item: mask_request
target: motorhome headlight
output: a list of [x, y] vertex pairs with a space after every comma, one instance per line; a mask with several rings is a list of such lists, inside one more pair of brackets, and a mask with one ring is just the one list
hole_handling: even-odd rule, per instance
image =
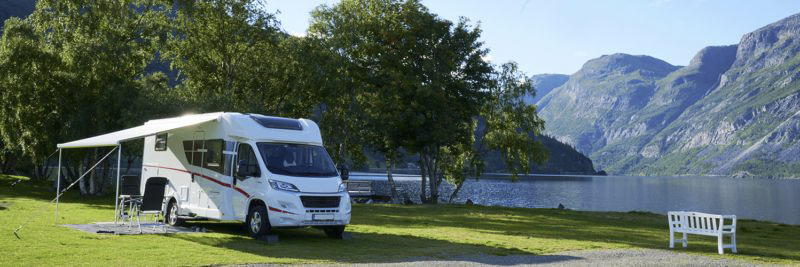
[[347, 185], [344, 183], [340, 183], [338, 188], [338, 192], [343, 192], [347, 191]]
[[294, 185], [290, 183], [274, 180], [269, 180], [269, 182], [272, 188], [277, 190], [281, 190], [299, 192], [299, 189]]

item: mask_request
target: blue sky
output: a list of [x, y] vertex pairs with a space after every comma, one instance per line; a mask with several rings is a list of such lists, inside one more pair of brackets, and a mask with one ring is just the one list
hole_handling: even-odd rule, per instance
[[[462, 15], [483, 28], [482, 39], [490, 50], [489, 60], [497, 64], [514, 60], [527, 74], [554, 73], [571, 74], [578, 70], [587, 60], [611, 53], [647, 54], [666, 61], [674, 65], [686, 65], [698, 50], [711, 45], [725, 45], [738, 43], [742, 35], [793, 14], [800, 13], [800, 1], [792, 0], [609, 0], [598, 1], [586, 0], [547, 1], [528, 0], [423, 0], [424, 4], [433, 12], [446, 19], [456, 21]], [[267, 0], [267, 9], [272, 12], [281, 10], [277, 16], [286, 32], [297, 35], [304, 35], [309, 23], [311, 10], [321, 4], [333, 5], [338, 1]]]

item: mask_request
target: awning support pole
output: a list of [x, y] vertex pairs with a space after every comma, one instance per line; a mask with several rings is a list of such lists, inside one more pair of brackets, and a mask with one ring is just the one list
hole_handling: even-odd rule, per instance
[[114, 147], [113, 149], [98, 161], [91, 167], [87, 170], [71, 184], [67, 186], [64, 190], [60, 190], [60, 187], [56, 197], [49, 203], [57, 202], [60, 196], [62, 195], [73, 186], [76, 184], [88, 174], [101, 163], [117, 149], [117, 147]]
[[54, 223], [57, 224], [58, 222], [58, 209], [60, 192], [61, 170], [62, 150], [60, 147], [58, 150], [59, 156], [57, 174], [57, 178], [56, 176], [57, 182], [57, 187], [56, 206], [55, 219]]
[[117, 165], [116, 185], [115, 202], [115, 215], [114, 213], [115, 219], [115, 223], [116, 223], [120, 213], [119, 214], [118, 208], [119, 210], [119, 198], [120, 178], [121, 162], [121, 158], [122, 144], [121, 141], [118, 145], [117, 158], [118, 156]]

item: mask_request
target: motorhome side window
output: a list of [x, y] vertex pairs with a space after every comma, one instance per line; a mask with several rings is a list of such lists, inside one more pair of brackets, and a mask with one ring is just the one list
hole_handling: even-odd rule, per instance
[[216, 172], [223, 173], [224, 169], [223, 144], [224, 144], [223, 140], [216, 139], [218, 140], [187, 140], [183, 141], [184, 150], [187, 161], [192, 165], [205, 168]]
[[166, 151], [167, 145], [167, 133], [162, 133], [164, 134], [160, 134], [156, 135], [155, 142], [155, 151]]
[[223, 173], [224, 169], [223, 164], [223, 140], [206, 140], [206, 148], [205, 159], [202, 166], [205, 168], [221, 173]]
[[[243, 163], [239, 165], [245, 168], [244, 173], [248, 173], [252, 175], [249, 175], [255, 177], [260, 177], [260, 171], [257, 159], [255, 154], [251, 146], [247, 144], [240, 144], [237, 156], [237, 162]], [[239, 178], [246, 178], [238, 176], [238, 170], [235, 175]]]

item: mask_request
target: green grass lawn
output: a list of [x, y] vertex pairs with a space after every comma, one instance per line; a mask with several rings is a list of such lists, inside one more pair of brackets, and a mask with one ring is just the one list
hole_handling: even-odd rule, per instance
[[[326, 239], [322, 231], [314, 229], [277, 230], [281, 242], [271, 245], [249, 238], [238, 223], [205, 221], [190, 223], [210, 229], [211, 233], [134, 236], [118, 236], [87, 233], [54, 225], [54, 205], [48, 202], [54, 195], [46, 185], [25, 181], [11, 187], [11, 181], [22, 177], [0, 176], [0, 266], [101, 265], [202, 265], [248, 263], [332, 263], [387, 262], [422, 256], [439, 257], [479, 253], [500, 255], [515, 254], [541, 254], [572, 250], [630, 248], [668, 249], [668, 230], [665, 216], [647, 213], [590, 212], [455, 205], [419, 205], [411, 206], [389, 205], [355, 205], [353, 212], [352, 223], [347, 229], [354, 234], [351, 240]], [[800, 226], [741, 220], [738, 229], [738, 254], [716, 255], [716, 238], [691, 235], [688, 250], [679, 247], [678, 251], [764, 263], [796, 265], [800, 263]], [[61, 199], [59, 224], [78, 224], [113, 220], [113, 196], [85, 197], [71, 192]], [[11, 232], [20, 225], [24, 225], [17, 238]]]

